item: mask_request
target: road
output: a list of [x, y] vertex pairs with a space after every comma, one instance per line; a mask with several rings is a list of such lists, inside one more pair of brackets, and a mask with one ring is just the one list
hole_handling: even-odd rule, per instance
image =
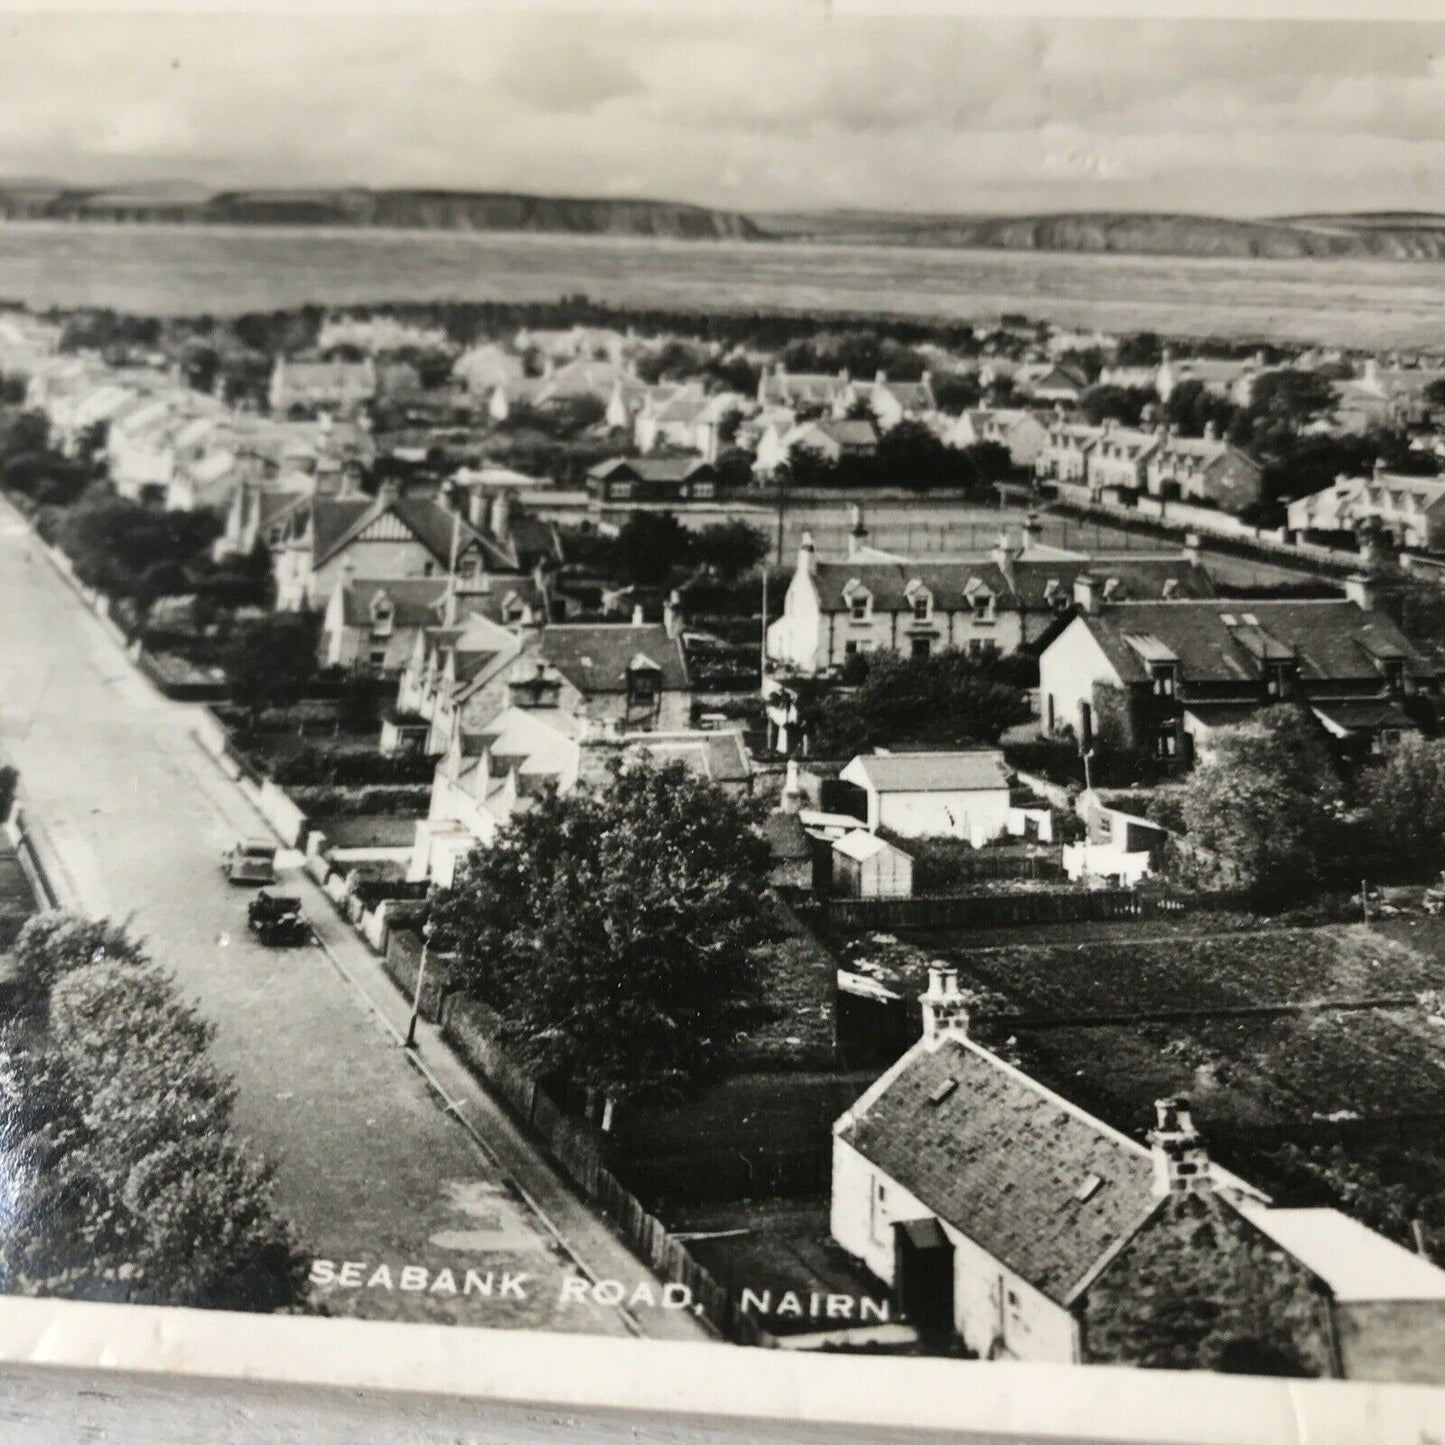
[[246, 895], [223, 882], [219, 854], [235, 837], [265, 832], [248, 802], [191, 735], [196, 712], [155, 692], [48, 561], [15, 514], [0, 503], [0, 746], [19, 767], [29, 809], [43, 821], [60, 862], [61, 886], [89, 913], [127, 920], [217, 1030], [213, 1057], [238, 1082], [237, 1129], [276, 1169], [278, 1200], [312, 1259], [352, 1265], [346, 1286], [317, 1289], [329, 1311], [348, 1315], [694, 1339], [706, 1337], [699, 1321], [676, 1309], [612, 1307], [566, 1283], [578, 1277], [622, 1281], [631, 1300], [639, 1282], [661, 1300], [661, 1285], [577, 1197], [425, 1025], [420, 1053], [469, 1127], [457, 1121], [398, 1045], [395, 1030], [407, 1011], [370, 953], [298, 867], [285, 870], [285, 888], [297, 893], [328, 947], [269, 951], [252, 942], [244, 929]]

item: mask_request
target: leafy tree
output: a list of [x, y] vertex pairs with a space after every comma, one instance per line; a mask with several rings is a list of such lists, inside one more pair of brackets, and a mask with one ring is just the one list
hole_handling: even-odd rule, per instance
[[1115, 364], [1122, 367], [1143, 367], [1160, 365], [1163, 355], [1163, 345], [1156, 333], [1145, 331], [1121, 338], [1115, 350]]
[[316, 676], [319, 618], [305, 614], [278, 612], [236, 631], [223, 650], [220, 662], [230, 682], [232, 698], [256, 715], [267, 707], [288, 707], [301, 700]]
[[1428, 739], [1411, 732], [1392, 748], [1383, 762], [1365, 772], [1359, 783], [1360, 802], [1370, 837], [1383, 854], [1404, 870], [1433, 873], [1445, 866], [1445, 739]]
[[543, 1075], [614, 1098], [689, 1085], [720, 1065], [757, 989], [752, 951], [769, 933], [762, 903], [768, 868], [767, 850], [736, 801], [678, 764], [615, 766], [608, 787], [547, 794], [469, 860], [453, 887], [439, 894], [431, 914], [439, 941], [458, 952], [464, 985], [499, 1011], [505, 1036], [527, 1065]]
[[1198, 865], [1204, 875], [1267, 895], [1281, 893], [1319, 876], [1333, 853], [1332, 840], [1339, 835], [1339, 787], [1332, 759], [1307, 711], [1288, 704], [1269, 709], [1247, 724], [1221, 728], [1211, 741], [1209, 756], [1187, 777], [1180, 798], [1181, 814], [1189, 839], [1217, 861]]
[[1422, 399], [1433, 407], [1445, 408], [1445, 378], [1437, 378], [1426, 385], [1422, 391]]
[[1097, 425], [1105, 420], [1113, 420], [1130, 427], [1136, 427], [1140, 424], [1145, 408], [1157, 404], [1157, 395], [1151, 387], [1128, 387], [1111, 384], [1090, 386], [1080, 397], [1080, 407], [1091, 424]]
[[64, 910], [49, 910], [31, 917], [22, 929], [12, 948], [18, 995], [26, 1008], [44, 1008], [56, 983], [75, 971], [107, 962], [134, 965], [148, 960], [142, 945], [131, 938], [125, 926]]
[[614, 547], [615, 566], [620, 579], [633, 585], [657, 587], [669, 581], [675, 570], [686, 565], [692, 553], [693, 535], [669, 512], [637, 512], [630, 514], [619, 530]]
[[953, 371], [932, 374], [931, 387], [939, 410], [950, 415], [958, 415], [968, 409], [978, 405], [981, 395], [981, 390], [976, 376], [968, 373]]
[[994, 662], [973, 658], [959, 650], [945, 650], [925, 658], [905, 658], [889, 652], [870, 655], [858, 668], [864, 675], [856, 692], [821, 694], [804, 720], [814, 753], [837, 758], [874, 747], [908, 743], [953, 746], [996, 742], [1005, 729], [1027, 719], [1031, 714], [1022, 690], [994, 672]]
[[1179, 434], [1190, 437], [1201, 437], [1208, 426], [1213, 425], [1218, 436], [1225, 437], [1241, 415], [1240, 409], [1231, 401], [1206, 387], [1198, 378], [1190, 378], [1176, 384], [1162, 405], [1165, 419]]
[[1316, 372], [1290, 369], [1282, 369], [1261, 374], [1254, 382], [1249, 408], [1250, 413], [1257, 418], [1268, 418], [1295, 426], [1304, 424], [1332, 406], [1335, 395], [1334, 388], [1327, 379]]
[[225, 1136], [189, 1134], [163, 1142], [130, 1170], [120, 1197], [133, 1223], [131, 1260], [143, 1283], [143, 1299], [180, 1307], [276, 1311], [295, 1305], [303, 1290], [304, 1265], [288, 1225], [276, 1214], [271, 1171]]
[[735, 520], [708, 525], [692, 536], [690, 550], [694, 560], [719, 574], [724, 580], [731, 582], [758, 565], [768, 553], [769, 545], [767, 538], [747, 521]]
[[68, 513], [58, 530], [58, 543], [71, 559], [81, 580], [114, 595], [135, 594], [143, 577], [152, 568], [169, 561], [183, 567], [202, 558], [219, 535], [223, 524], [212, 511], [163, 511], [104, 492], [88, 497]]

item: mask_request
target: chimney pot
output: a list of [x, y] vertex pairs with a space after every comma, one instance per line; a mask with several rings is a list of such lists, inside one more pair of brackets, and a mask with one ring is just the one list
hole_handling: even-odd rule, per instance
[[[1347, 599], [1363, 611], [1374, 611], [1376, 599], [1373, 579], [1365, 572], [1356, 572], [1346, 578], [1344, 588]], [[1373, 554], [1373, 546], [1370, 549]]]
[[1153, 1190], [1157, 1197], [1210, 1192], [1213, 1185], [1208, 1152], [1200, 1135], [1193, 1124], [1189, 1100], [1182, 1098], [1167, 1098], [1156, 1101], [1156, 1126], [1148, 1137], [1154, 1167]]
[[639, 603], [634, 605], [632, 613], [632, 626], [640, 626], [644, 625], [644, 610], [641, 604]]
[[1099, 592], [1098, 579], [1086, 572], [1075, 577], [1073, 591], [1074, 603], [1082, 613], [1090, 616], [1098, 610]]
[[957, 970], [939, 960], [929, 964], [929, 984], [920, 1001], [922, 1006], [925, 1039], [930, 1045], [936, 1046], [948, 1038], [964, 1039], [968, 1037], [969, 1021], [968, 1003], [959, 990]]

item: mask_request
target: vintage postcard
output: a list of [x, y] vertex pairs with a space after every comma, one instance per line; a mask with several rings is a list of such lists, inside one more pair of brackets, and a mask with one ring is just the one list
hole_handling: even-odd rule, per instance
[[413, 12], [10, 13], [0, 49], [0, 1356], [862, 1425], [1168, 1439], [1418, 1438], [1445, 1410], [1445, 21], [889, 10], [781, 2], [766, 9], [505, 6]]

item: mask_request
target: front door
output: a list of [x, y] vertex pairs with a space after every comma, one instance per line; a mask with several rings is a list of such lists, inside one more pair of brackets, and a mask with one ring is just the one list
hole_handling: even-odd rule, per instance
[[923, 1219], [895, 1223], [895, 1285], [899, 1307], [903, 1315], [921, 1333], [952, 1333], [954, 1326], [954, 1266], [953, 1249], [936, 1219]]

